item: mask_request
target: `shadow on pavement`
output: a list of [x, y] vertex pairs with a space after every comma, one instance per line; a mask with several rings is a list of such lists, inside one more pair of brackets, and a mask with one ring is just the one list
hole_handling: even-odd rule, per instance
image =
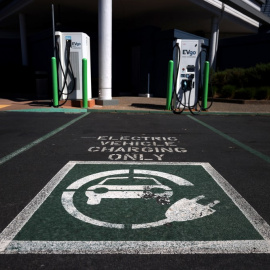
[[161, 110], [165, 110], [166, 106], [164, 105], [151, 104], [141, 103], [133, 103], [132, 102], [131, 107], [143, 108], [152, 109]]

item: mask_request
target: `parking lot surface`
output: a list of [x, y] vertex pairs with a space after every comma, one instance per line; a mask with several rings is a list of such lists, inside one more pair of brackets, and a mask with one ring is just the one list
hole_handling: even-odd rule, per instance
[[269, 182], [270, 166], [269, 115], [260, 113], [228, 114], [177, 115], [169, 113], [132, 112], [105, 112], [97, 111], [74, 112], [69, 111], [58, 113], [1, 111], [0, 116], [0, 182], [0, 269], [180, 269], [266, 269], [270, 266], [270, 225]]

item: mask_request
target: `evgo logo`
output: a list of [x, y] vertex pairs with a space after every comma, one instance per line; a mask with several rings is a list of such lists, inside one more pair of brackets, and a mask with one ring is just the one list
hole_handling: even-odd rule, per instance
[[187, 55], [191, 56], [191, 57], [196, 55], [196, 51], [187, 50], [183, 50], [183, 55]]

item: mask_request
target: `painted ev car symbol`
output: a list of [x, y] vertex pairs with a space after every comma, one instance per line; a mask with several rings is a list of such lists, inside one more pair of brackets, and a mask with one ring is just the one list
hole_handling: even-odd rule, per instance
[[[99, 183], [99, 184], [89, 187], [85, 193], [88, 198], [87, 204], [94, 205], [99, 204], [103, 198], [118, 199], [138, 199], [143, 197], [147, 193], [155, 194], [155, 196], [163, 196], [170, 197], [174, 194], [171, 188], [160, 183], [159, 181], [152, 177], [134, 177], [132, 185], [115, 185], [114, 182], [119, 182], [119, 180], [123, 180], [123, 184], [129, 177], [109, 177]], [[143, 183], [147, 180], [147, 185]], [[153, 184], [149, 184], [150, 181]]]
[[[96, 226], [100, 226], [110, 228], [124, 229], [126, 225], [122, 223], [113, 223], [92, 218], [91, 215], [93, 209], [88, 211], [87, 215], [79, 211], [74, 204], [74, 194], [81, 188], [95, 180], [100, 180], [99, 184], [94, 184], [86, 189], [85, 194], [88, 199], [86, 205], [94, 206], [101, 204], [102, 199], [128, 199], [143, 198], [148, 199], [149, 192], [155, 195], [158, 199], [161, 196], [168, 198], [174, 194], [171, 188], [159, 182], [156, 178], [162, 179], [170, 181], [179, 186], [193, 186], [192, 183], [178, 176], [160, 171], [134, 169], [134, 170], [124, 169], [126, 170], [117, 170], [105, 171], [86, 176], [76, 181], [69, 185], [62, 195], [61, 201], [64, 208], [70, 215], [79, 220]], [[191, 199], [182, 198], [175, 202], [168, 208], [164, 214], [164, 219], [147, 223], [135, 224], [131, 224], [131, 229], [143, 229], [153, 227], [161, 226], [168, 223], [188, 221], [205, 217], [213, 214], [216, 210], [212, 208], [220, 202], [217, 200], [206, 205], [197, 202], [204, 198], [204, 194]]]

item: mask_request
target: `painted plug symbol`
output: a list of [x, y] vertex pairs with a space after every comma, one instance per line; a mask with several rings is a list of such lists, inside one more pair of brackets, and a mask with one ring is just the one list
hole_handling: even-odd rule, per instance
[[217, 210], [215, 210], [210, 207], [213, 207], [221, 201], [216, 200], [208, 205], [204, 205], [197, 203], [197, 201], [204, 198], [206, 196], [201, 195], [192, 199], [188, 199], [184, 198], [176, 202], [168, 208], [168, 209], [165, 214], [167, 218], [167, 222], [179, 221], [185, 221], [192, 220], [204, 217], [212, 214]]

